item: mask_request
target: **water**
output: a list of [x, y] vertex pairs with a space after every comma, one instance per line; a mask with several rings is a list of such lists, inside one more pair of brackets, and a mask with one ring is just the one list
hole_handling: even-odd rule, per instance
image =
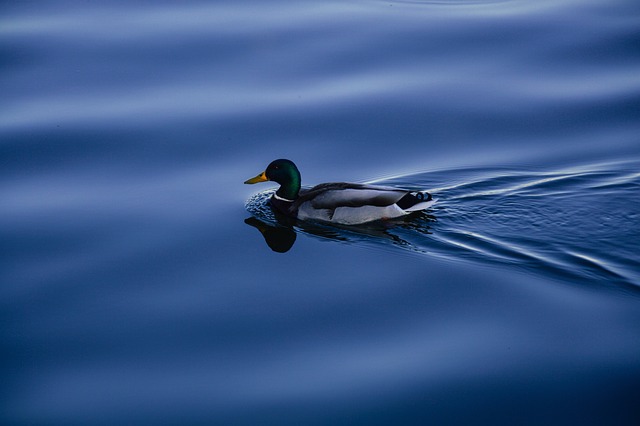
[[[361, 1], [333, 2], [57, 2], [4, 4], [0, 18], [0, 200], [1, 275], [0, 332], [2, 346], [0, 420], [9, 424], [637, 424], [640, 375], [640, 263], [638, 259], [640, 196], [640, 5], [633, 1]], [[241, 183], [281, 156], [297, 162], [306, 185], [335, 180], [370, 182], [431, 191], [440, 200], [432, 210], [405, 220], [354, 227], [279, 221], [263, 203], [273, 187], [249, 187]]]

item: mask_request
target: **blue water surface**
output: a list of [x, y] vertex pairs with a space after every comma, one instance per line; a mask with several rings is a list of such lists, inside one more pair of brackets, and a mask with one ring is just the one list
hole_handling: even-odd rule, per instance
[[[3, 3], [0, 16], [0, 247], [0, 300], [0, 423], [11, 425], [166, 424], [276, 425], [577, 424], [637, 425], [640, 421], [640, 90], [640, 3], [632, 0], [306, 1], [61, 1]], [[274, 185], [248, 187], [242, 183], [282, 156], [297, 162], [306, 186], [326, 181], [369, 182], [431, 192], [439, 200], [431, 210], [403, 219], [350, 227], [282, 220], [266, 204]]]

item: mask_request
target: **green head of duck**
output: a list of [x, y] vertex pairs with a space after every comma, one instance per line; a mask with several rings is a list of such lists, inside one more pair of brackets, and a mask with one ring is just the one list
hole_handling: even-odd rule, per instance
[[271, 181], [281, 184], [280, 188], [276, 192], [279, 197], [290, 200], [295, 200], [298, 196], [301, 185], [301, 176], [299, 171], [295, 164], [291, 161], [286, 159], [278, 159], [270, 163], [266, 170], [257, 176], [244, 182], [246, 184], [253, 184], [267, 181]]

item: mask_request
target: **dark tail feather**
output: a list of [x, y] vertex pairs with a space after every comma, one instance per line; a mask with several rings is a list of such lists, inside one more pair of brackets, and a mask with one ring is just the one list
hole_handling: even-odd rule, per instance
[[432, 197], [430, 193], [426, 192], [417, 192], [413, 193], [408, 193], [403, 197], [396, 203], [401, 209], [405, 210], [421, 202], [427, 201], [431, 201]]

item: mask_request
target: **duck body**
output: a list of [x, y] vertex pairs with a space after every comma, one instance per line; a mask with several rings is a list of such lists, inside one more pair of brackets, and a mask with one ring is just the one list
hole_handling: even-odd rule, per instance
[[382, 186], [340, 182], [320, 184], [309, 189], [303, 189], [300, 185], [300, 174], [294, 163], [289, 160], [281, 159], [272, 162], [263, 173], [244, 182], [250, 184], [266, 181], [273, 181], [281, 184], [280, 188], [272, 195], [270, 202], [275, 209], [287, 216], [303, 220], [314, 220], [349, 225], [360, 224], [377, 220], [396, 218], [429, 208], [436, 202], [429, 193], [410, 191], [402, 189]]

